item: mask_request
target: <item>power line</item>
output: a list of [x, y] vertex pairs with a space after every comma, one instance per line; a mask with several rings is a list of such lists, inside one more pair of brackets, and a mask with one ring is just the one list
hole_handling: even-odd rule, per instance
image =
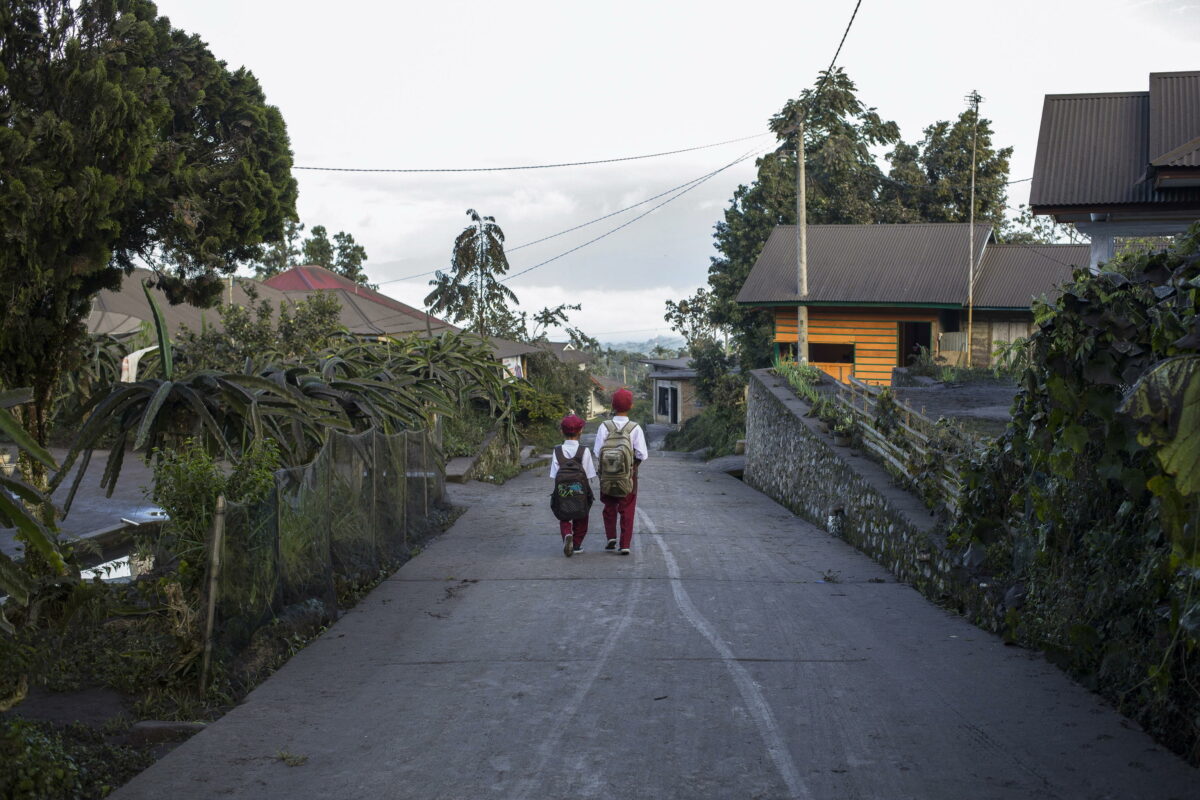
[[[729, 168], [761, 153], [765, 149], [756, 149], [745, 153], [733, 161], [707, 174], [675, 188], [686, 187], [669, 198], [630, 220], [592, 239], [566, 251], [504, 278], [499, 282], [504, 282], [539, 268], [598, 241], [628, 226], [687, 193], [709, 179]], [[411, 316], [401, 313], [396, 314], [373, 322], [377, 325], [386, 324], [393, 320]], [[409, 276], [378, 284], [391, 283], [432, 274], [441, 270], [435, 270], [421, 274]], [[656, 198], [650, 198], [630, 207], [635, 207]], [[659, 197], [676, 190], [669, 190], [654, 197]]]
[[410, 168], [402, 169], [380, 168], [324, 167], [312, 166], [293, 166], [292, 170], [365, 173], [463, 173], [529, 170], [596, 165], [648, 159], [708, 149], [761, 137], [769, 133], [760, 133], [754, 135], [698, 146], [655, 153], [587, 161], [501, 167], [447, 168]]
[[[626, 207], [586, 222], [539, 239], [524, 243], [514, 247], [504, 249], [507, 254], [578, 230], [633, 209], [664, 196], [685, 188], [691, 188], [733, 165], [729, 164], [713, 172], [707, 173], [677, 186], [659, 193]], [[379, 286], [410, 280], [434, 274], [440, 270], [436, 269], [425, 272], [380, 282]], [[749, 156], [745, 156], [732, 163], [737, 163]]]
[[[854, 10], [850, 19], [842, 35], [841, 39], [832, 59], [829, 66], [822, 77], [822, 80], [813, 96], [813, 99], [818, 96], [834, 67], [858, 13], [862, 0], [857, 0]], [[807, 117], [808, 106], [806, 107], [804, 116]]]
[[710, 173], [681, 191], [630, 220], [594, 238], [555, 256], [504, 278], [499, 282], [506, 282], [546, 265], [579, 250], [604, 238], [634, 223], [660, 208], [677, 199], [719, 173], [747, 159], [757, 155], [763, 150], [754, 150], [749, 152], [720, 168]]
[[620, 214], [705, 179], [710, 176], [705, 175], [684, 183], [660, 193], [618, 210], [573, 227], [545, 237], [510, 248], [506, 248], [506, 253], [510, 253], [575, 231]]

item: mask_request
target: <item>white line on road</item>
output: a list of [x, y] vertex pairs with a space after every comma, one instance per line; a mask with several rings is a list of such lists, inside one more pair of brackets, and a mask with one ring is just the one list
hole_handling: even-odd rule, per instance
[[736, 660], [732, 651], [702, 614], [695, 607], [682, 583], [678, 565], [664, 540], [657, 532], [656, 526], [645, 511], [639, 507], [636, 513], [646, 531], [650, 533], [663, 554], [676, 604], [686, 619], [713, 647], [730, 673], [751, 715], [757, 724], [767, 749], [789, 791], [791, 798], [801, 799], [811, 797], [787, 749], [774, 716], [760, 689], [743, 665]]
[[572, 679], [574, 691], [569, 701], [557, 715], [555, 721], [538, 747], [538, 757], [535, 769], [517, 785], [512, 796], [515, 800], [525, 800], [535, 788], [534, 784], [543, 776], [546, 767], [559, 751], [563, 734], [578, 712], [584, 700], [602, 671], [618, 640], [631, 621], [641, 593], [643, 582], [639, 574], [641, 567], [640, 562], [634, 572], [630, 590], [625, 597], [625, 604], [619, 620], [610, 630], [601, 647], [590, 670], [582, 678]]

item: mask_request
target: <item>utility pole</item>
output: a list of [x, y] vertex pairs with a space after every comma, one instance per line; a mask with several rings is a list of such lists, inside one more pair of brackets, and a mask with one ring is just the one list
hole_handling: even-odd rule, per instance
[[[806, 198], [806, 173], [804, 137], [804, 111], [802, 110], [796, 129], [797, 183], [796, 187], [797, 201], [797, 218], [795, 232], [795, 241], [797, 256], [797, 292], [800, 300], [808, 297]], [[804, 304], [797, 304], [797, 361], [805, 365], [809, 360], [808, 321], [808, 307]]]
[[977, 135], [979, 108], [982, 98], [975, 89], [966, 98], [971, 105], [973, 111], [972, 150], [970, 184], [969, 213], [969, 249], [968, 290], [968, 339], [966, 344], [967, 350], [967, 367], [972, 366], [973, 337], [973, 294], [975, 267], [975, 233], [974, 229], [975, 211], [975, 198]]

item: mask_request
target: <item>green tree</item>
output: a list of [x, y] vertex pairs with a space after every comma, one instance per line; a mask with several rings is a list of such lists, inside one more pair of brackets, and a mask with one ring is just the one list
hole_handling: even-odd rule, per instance
[[356, 242], [351, 233], [339, 232], [333, 236], [335, 253], [332, 270], [337, 273], [362, 285], [367, 285], [368, 279], [361, 266], [368, 258], [365, 248]]
[[[504, 234], [492, 216], [482, 217], [473, 208], [466, 211], [472, 222], [455, 240], [450, 272], [438, 271], [430, 284], [434, 288], [424, 301], [432, 313], [449, 315], [454, 322], [472, 321], [476, 333], [485, 336], [511, 333], [513, 315], [509, 305], [518, 303], [515, 294], [498, 279], [510, 269], [504, 249]], [[500, 322], [501, 331], [495, 330]]]
[[321, 225], [316, 225], [311, 228], [309, 237], [303, 242], [302, 253], [305, 263], [316, 265], [333, 270], [335, 254], [335, 248], [328, 236], [327, 229]]
[[296, 192], [286, 128], [278, 109], [267, 104], [257, 81], [247, 69], [229, 70], [198, 37], [173, 28], [148, 0], [11, 0], [0, 8], [0, 234], [0, 294], [6, 301], [0, 324], [0, 386], [33, 388], [32, 403], [19, 409], [23, 425], [40, 444], [48, 440], [48, 421], [59, 374], [78, 360], [92, 298], [101, 290], [116, 288], [138, 262], [150, 264], [171, 301], [208, 305], [220, 294], [221, 277], [255, 256], [260, 243], [281, 238], [284, 220], [293, 216]]
[[291, 219], [285, 221], [283, 237], [279, 240], [263, 246], [254, 265], [255, 277], [260, 280], [264, 280], [298, 265], [298, 259], [301, 254], [300, 237], [305, 227], [304, 224]]
[[887, 209], [875, 222], [967, 222], [970, 218], [970, 182], [973, 139], [975, 147], [975, 220], [988, 223], [998, 229], [1004, 226], [1011, 147], [995, 149], [992, 143], [991, 121], [980, 117], [975, 128], [976, 111], [968, 108], [954, 123], [939, 121], [925, 128], [923, 138], [916, 146], [899, 142], [889, 156], [891, 171], [882, 182], [879, 200]]
[[[698, 294], [668, 306], [668, 319], [683, 324], [680, 308], [692, 309], [705, 306], [712, 326], [731, 330], [744, 368], [766, 366], [771, 358], [772, 318], [769, 311], [737, 306], [736, 298], [773, 229], [778, 225], [796, 223], [796, 132], [801, 113], [808, 107], [805, 130], [807, 217], [810, 224], [964, 221], [968, 218], [972, 132], [975, 111], [966, 111], [952, 124], [943, 120], [925, 128], [923, 140], [913, 145], [901, 141], [898, 126], [858, 100], [855, 84], [841, 69], [819, 74], [815, 86], [789, 102], [769, 122], [779, 141], [777, 150], [757, 160], [757, 177], [751, 184], [739, 186], [713, 233], [718, 255], [710, 260], [707, 298]], [[994, 149], [989, 121], [978, 120], [976, 214], [982, 220], [1002, 225], [1010, 148]], [[890, 145], [886, 175], [872, 151]]]
[[1038, 244], [1065, 243], [1081, 243], [1085, 240], [1072, 223], [1059, 224], [1051, 215], [1034, 215], [1029, 205], [1021, 204], [1015, 217], [1006, 222], [1001, 234], [1003, 241], [1007, 243]]

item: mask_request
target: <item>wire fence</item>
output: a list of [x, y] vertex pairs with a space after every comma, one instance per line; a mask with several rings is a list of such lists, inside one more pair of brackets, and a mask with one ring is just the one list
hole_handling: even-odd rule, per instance
[[373, 430], [358, 434], [331, 433], [316, 459], [303, 467], [277, 471], [274, 491], [260, 503], [227, 506], [223, 535], [210, 550], [211, 599], [215, 612], [216, 645], [237, 651], [248, 643], [255, 632], [284, 608], [313, 600], [323, 605], [330, 619], [336, 617], [339, 592], [377, 579], [382, 571], [409, 558], [415, 544], [439, 527], [445, 489], [444, 464], [436, 432], [407, 432], [389, 435]]

